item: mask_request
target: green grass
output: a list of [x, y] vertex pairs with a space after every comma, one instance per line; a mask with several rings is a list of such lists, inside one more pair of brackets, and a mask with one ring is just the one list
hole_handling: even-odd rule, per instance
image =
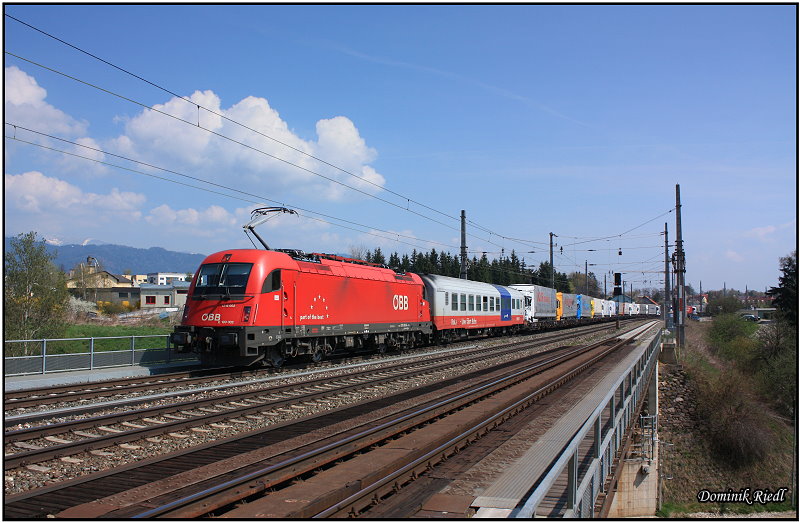
[[[173, 329], [168, 327], [148, 326], [114, 325], [74, 324], [69, 326], [63, 338], [116, 337], [154, 335], [168, 335]], [[90, 351], [90, 340], [80, 341], [59, 341], [47, 342], [47, 354], [83, 353]], [[96, 339], [94, 343], [94, 351], [103, 351], [129, 350], [131, 346], [129, 339], [108, 339], [104, 340]], [[167, 342], [162, 338], [148, 338], [146, 339], [136, 339], [135, 344], [136, 349], [164, 349]]]
[[139, 326], [121, 325], [75, 324], [68, 326], [65, 338], [88, 337], [101, 337], [118, 336], [141, 335], [161, 335], [168, 334], [172, 331], [172, 327]]
[[687, 514], [693, 513], [706, 512], [725, 514], [746, 514], [770, 512], [781, 512], [794, 510], [789, 499], [781, 503], [769, 503], [765, 505], [755, 502], [751, 505], [744, 503], [720, 503], [716, 502], [702, 503], [697, 502], [685, 503], [664, 502], [661, 509], [656, 512], [656, 516], [663, 518], [685, 518]]

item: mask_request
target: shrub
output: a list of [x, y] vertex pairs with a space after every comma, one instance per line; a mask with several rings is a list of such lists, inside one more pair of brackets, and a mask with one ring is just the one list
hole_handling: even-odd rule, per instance
[[756, 377], [760, 392], [772, 401], [775, 407], [780, 413], [789, 417], [793, 417], [797, 395], [797, 353], [793, 350], [787, 350], [765, 361], [760, 368]]
[[754, 323], [744, 320], [736, 314], [725, 314], [715, 318], [709, 330], [709, 340], [712, 346], [718, 350], [738, 337], [751, 337], [758, 329], [758, 325]]
[[715, 376], [708, 374], [696, 379], [698, 388], [697, 403], [698, 420], [704, 425], [708, 432], [712, 447], [716, 453], [733, 467], [739, 467], [764, 458], [772, 444], [772, 434], [767, 427], [766, 419], [763, 413], [750, 399], [744, 378], [735, 370], [726, 370]]

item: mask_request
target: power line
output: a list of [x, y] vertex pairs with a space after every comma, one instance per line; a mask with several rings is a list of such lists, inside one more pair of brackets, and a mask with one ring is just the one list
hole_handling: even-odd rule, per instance
[[[178, 117], [156, 109], [93, 84], [81, 80], [57, 70], [7, 51], [6, 53], [19, 59], [102, 91], [145, 108], [202, 129], [209, 133], [237, 144], [332, 182], [429, 220], [453, 230], [457, 229], [421, 213], [352, 186], [246, 144], [217, 132], [205, 128], [200, 125], [199, 112], [202, 109], [229, 122], [248, 130], [326, 165], [406, 201], [407, 205], [413, 203], [421, 207], [451, 219], [460, 219], [369, 180], [314, 155], [286, 143], [276, 138], [201, 105], [175, 92], [96, 55], [17, 18], [9, 14], [3, 13], [9, 18], [25, 26], [88, 56], [150, 85], [188, 103], [198, 108], [198, 125]], [[473, 226], [499, 238], [527, 245], [532, 244], [545, 245], [545, 242], [515, 238], [497, 233], [470, 220]], [[590, 239], [584, 242], [598, 241], [622, 236], [674, 210], [671, 210], [616, 236]], [[496, 246], [500, 246], [487, 239], [470, 234], [470, 236]]]
[[[194, 102], [185, 96], [180, 95], [171, 90], [115, 64], [43, 30], [6, 13], [3, 13], [9, 18], [29, 28], [72, 48], [124, 73], [129, 75], [190, 104], [221, 118], [315, 160], [358, 179], [405, 200], [408, 204], [412, 203], [451, 219], [460, 220], [458, 216], [452, 216], [437, 209], [373, 182], [316, 156], [286, 143], [276, 138]], [[523, 244], [533, 243], [538, 244], [546, 244], [541, 242], [513, 238], [501, 235], [474, 222], [470, 222], [476, 227], [496, 236]], [[380, 199], [401, 209], [402, 207], [391, 202]], [[363, 192], [348, 185], [342, 184], [352, 189]], [[16, 58], [25, 59], [18, 56]], [[200, 127], [198, 117], [198, 127]]]
[[[431, 217], [365, 191], [297, 164], [222, 134], [163, 111], [150, 107], [143, 103], [129, 98], [109, 90], [77, 78], [63, 72], [17, 55], [6, 50], [5, 53], [44, 69], [65, 77], [139, 106], [202, 130], [216, 136], [254, 151], [281, 162], [360, 193], [367, 196], [418, 216], [456, 231], [460, 229], [442, 222]], [[496, 246], [500, 246], [486, 239], [471, 235], [477, 239]]]
[[[5, 138], [71, 156], [165, 181], [242, 201], [253, 204], [259, 204], [265, 201], [283, 206], [289, 206], [307, 213], [314, 214], [367, 229], [361, 230], [318, 218], [303, 216], [307, 219], [314, 220], [382, 238], [421, 248], [421, 246], [395, 239], [402, 237], [408, 239], [413, 239], [427, 243], [443, 246], [455, 250], [456, 246], [397, 233], [366, 225], [307, 209], [236, 189], [164, 168], [123, 156], [32, 130], [14, 124], [6, 123], [8, 125], [88, 149], [173, 174], [252, 197], [258, 198], [259, 202], [252, 200], [171, 179], [108, 162], [21, 139], [20, 137], [6, 135]], [[394, 237], [384, 236], [368, 231], [375, 230]]]
[[[588, 238], [584, 241], [580, 241], [566, 245], [561, 246], [570, 246], [592, 242], [597, 241], [614, 239], [619, 238], [641, 227], [674, 211], [675, 209], [674, 207], [664, 212], [655, 217], [628, 230], [622, 233], [614, 235], [596, 238]], [[660, 233], [654, 235], [660, 235], [663, 233], [659, 232]]]

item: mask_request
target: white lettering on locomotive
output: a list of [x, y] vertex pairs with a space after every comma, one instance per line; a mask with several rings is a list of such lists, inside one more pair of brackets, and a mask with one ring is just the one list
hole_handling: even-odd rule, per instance
[[209, 313], [201, 315], [201, 320], [206, 321], [213, 321], [220, 322], [221, 320], [221, 314], [214, 314]]
[[392, 302], [394, 310], [408, 310], [408, 296], [404, 295], [394, 295]]

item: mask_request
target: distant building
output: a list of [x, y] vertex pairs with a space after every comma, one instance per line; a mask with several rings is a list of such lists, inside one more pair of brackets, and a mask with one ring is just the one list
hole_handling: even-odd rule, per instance
[[147, 283], [139, 286], [141, 309], [166, 308], [179, 308], [185, 305], [187, 298], [190, 283], [185, 281], [174, 281], [170, 284], [166, 285], [159, 285]]
[[148, 279], [148, 275], [146, 274], [135, 274], [128, 277], [133, 281], [133, 285], [137, 287], [141, 285], [141, 284], [145, 284], [149, 282]]
[[158, 285], [168, 285], [175, 281], [186, 281], [191, 277], [186, 273], [156, 272], [158, 273], [147, 273], [147, 283]]

